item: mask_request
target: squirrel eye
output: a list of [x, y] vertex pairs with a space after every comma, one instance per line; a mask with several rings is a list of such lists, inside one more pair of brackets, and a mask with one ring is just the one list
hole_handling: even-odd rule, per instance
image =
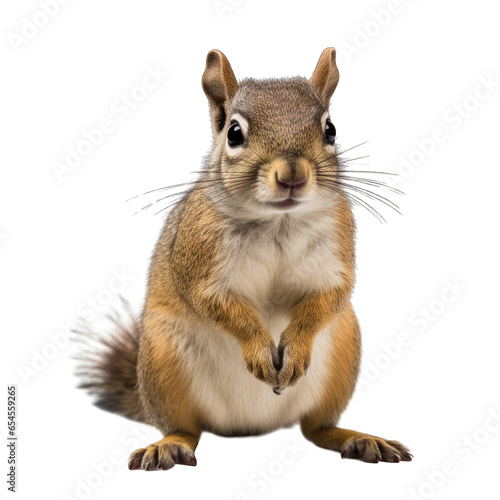
[[244, 139], [243, 134], [240, 126], [237, 122], [233, 122], [230, 126], [228, 130], [227, 137], [229, 146], [234, 147], [238, 146], [244, 143]]
[[336, 135], [336, 130], [332, 122], [328, 119], [326, 122], [325, 131], [325, 138], [328, 143], [332, 145], [335, 143]]

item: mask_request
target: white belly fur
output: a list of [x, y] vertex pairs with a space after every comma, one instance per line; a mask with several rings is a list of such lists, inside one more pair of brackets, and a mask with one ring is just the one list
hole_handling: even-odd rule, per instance
[[[246, 370], [238, 342], [226, 333], [218, 330], [204, 331], [189, 331], [189, 342], [183, 342], [179, 345], [189, 366], [192, 393], [197, 404], [203, 413], [207, 429], [220, 434], [265, 432], [297, 423], [303, 415], [313, 408], [321, 396], [327, 374], [327, 364], [332, 355], [333, 344], [331, 338], [332, 332], [327, 328], [318, 334], [315, 340], [310, 367], [306, 376], [299, 380], [296, 385], [285, 389], [281, 395], [276, 395], [270, 386], [258, 380]], [[270, 331], [276, 339], [288, 322], [288, 317], [274, 318]]]

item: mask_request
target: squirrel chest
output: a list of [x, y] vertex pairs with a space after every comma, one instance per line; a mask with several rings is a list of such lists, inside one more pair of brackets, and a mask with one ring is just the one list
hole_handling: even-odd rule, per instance
[[288, 323], [290, 310], [305, 293], [313, 292], [319, 289], [342, 285], [342, 277], [344, 266], [338, 255], [338, 244], [336, 240], [334, 219], [327, 215], [305, 222], [289, 215], [245, 229], [237, 228], [228, 232], [224, 246], [222, 281], [226, 287], [245, 298], [258, 312], [269, 330], [275, 341], [279, 341], [279, 336]]

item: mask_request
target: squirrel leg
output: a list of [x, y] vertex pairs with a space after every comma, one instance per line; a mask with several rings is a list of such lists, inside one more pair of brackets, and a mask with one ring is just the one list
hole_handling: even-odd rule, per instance
[[194, 453], [200, 437], [199, 414], [192, 398], [189, 374], [186, 369], [186, 365], [170, 334], [170, 328], [173, 328], [171, 317], [166, 310], [147, 310], [143, 318], [143, 329], [141, 334], [138, 361], [138, 382], [137, 389], [140, 395], [146, 423], [154, 426], [164, 433], [164, 438], [132, 453], [129, 460], [129, 469], [160, 470], [167, 470], [178, 464], [194, 466], [197, 462]]
[[360, 336], [359, 327], [352, 307], [349, 303], [332, 325], [332, 340], [335, 344], [329, 359], [330, 364], [323, 397], [314, 411], [304, 416], [301, 421], [301, 428], [305, 437], [320, 447], [340, 452], [343, 458], [351, 458], [373, 463], [381, 461], [388, 462], [411, 461], [412, 456], [407, 448], [399, 442], [385, 439], [356, 431], [339, 428], [336, 424], [341, 414], [345, 408], [353, 392], [359, 368], [360, 346]]
[[163, 439], [144, 448], [139, 449], [132, 453], [129, 460], [129, 470], [143, 469], [147, 471], [158, 470], [167, 470], [171, 468], [176, 464], [195, 466], [197, 463], [194, 453], [200, 437], [200, 433], [196, 434], [179, 432], [167, 435]]
[[380, 461], [386, 462], [412, 461], [412, 456], [408, 449], [404, 445], [397, 441], [389, 440], [355, 431], [344, 429], [337, 427], [326, 427], [312, 428], [307, 421], [303, 421], [301, 425], [304, 436], [315, 444], [320, 447], [337, 451], [341, 453], [342, 458], [347, 458], [358, 459], [365, 462], [376, 463]]

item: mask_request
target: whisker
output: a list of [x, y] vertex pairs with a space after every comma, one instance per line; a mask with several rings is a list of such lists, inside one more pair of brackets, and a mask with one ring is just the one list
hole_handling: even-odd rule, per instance
[[354, 186], [343, 181], [338, 177], [336, 178], [340, 180], [336, 180], [325, 178], [323, 179], [327, 182], [338, 182], [347, 189], [351, 189], [370, 198], [381, 202], [388, 206], [399, 213], [399, 207], [395, 203], [378, 193], [373, 192], [365, 188], [358, 186]]
[[389, 207], [396, 211], [397, 213], [401, 214], [399, 207], [395, 203], [381, 195], [377, 193], [373, 193], [373, 192], [361, 187], [357, 186], [353, 186], [343, 182], [343, 186], [347, 189], [349, 189], [359, 192], [357, 193], [363, 194], [371, 199], [379, 201]]
[[[364, 208], [376, 218], [381, 222], [386, 222], [385, 218], [373, 207], [368, 203], [366, 201], [351, 193], [347, 193], [341, 189], [332, 188], [332, 186], [325, 185], [323, 186], [331, 189], [336, 192], [344, 195], [350, 202], [355, 204]], [[341, 183], [337, 181], [331, 180], [331, 184], [342, 187]]]
[[[344, 172], [349, 174], [355, 173], [370, 174], [387, 175], [398, 176], [398, 174], [396, 173], [379, 171], [365, 170], [350, 170]], [[344, 171], [340, 170], [336, 170], [335, 172], [341, 172], [343, 173]], [[327, 172], [331, 172], [333, 170], [329, 169], [328, 168]], [[320, 166], [322, 167], [318, 170], [322, 170], [324, 166]]]
[[[396, 194], [404, 195], [404, 193], [398, 189], [388, 185], [385, 182], [373, 179], [368, 179], [350, 176], [346, 176], [343, 172], [339, 171], [332, 174], [337, 178], [343, 179], [368, 185], [381, 188], [385, 188]], [[329, 177], [322, 173], [321, 174], [317, 174], [317, 176], [322, 176]]]
[[[231, 173], [232, 174], [221, 176], [216, 178], [204, 179], [200, 179], [192, 181], [159, 188], [147, 191], [141, 195], [137, 195], [124, 201], [127, 202], [139, 198], [139, 197], [157, 192], [187, 186], [195, 186], [201, 184], [215, 184], [222, 180], [241, 179], [248, 178], [252, 177], [250, 175], [246, 176], [235, 176]], [[184, 193], [188, 191], [183, 191], [180, 193]], [[158, 201], [165, 198], [160, 198], [160, 200], [155, 200]]]
[[361, 143], [360, 143], [345, 150], [339, 151], [339, 153], [337, 154], [341, 155], [345, 154], [345, 153], [363, 145], [367, 144], [370, 141], [365, 141]]
[[177, 187], [181, 187], [187, 185], [195, 184], [195, 183], [199, 182], [199, 180], [196, 180], [188, 182], [167, 186], [150, 190], [145, 192], [141, 195], [136, 195], [124, 201], [127, 202], [140, 197], [141, 196], [147, 195], [156, 192], [164, 190], [172, 189]]
[[[225, 186], [221, 185], [221, 181], [231, 181], [231, 189], [237, 190], [248, 185], [248, 180], [254, 177], [254, 173], [245, 172], [245, 175], [232, 175], [232, 172], [228, 175], [223, 174], [213, 179], [206, 179], [195, 182], [193, 184], [189, 189], [170, 194], [157, 199], [154, 203], [158, 203], [166, 199], [184, 195], [188, 193], [203, 190], [209, 188], [213, 190], [217, 194], [225, 189]], [[179, 200], [175, 200], [174, 202], [164, 207], [154, 214], [154, 216], [166, 210], [177, 203]], [[154, 204], [149, 204], [141, 210], [145, 210], [149, 208]]]
[[345, 164], [348, 163], [358, 160], [371, 157], [369, 156], [371, 155], [366, 155], [362, 156], [353, 158], [343, 159], [345, 158], [340, 158], [341, 163]]

